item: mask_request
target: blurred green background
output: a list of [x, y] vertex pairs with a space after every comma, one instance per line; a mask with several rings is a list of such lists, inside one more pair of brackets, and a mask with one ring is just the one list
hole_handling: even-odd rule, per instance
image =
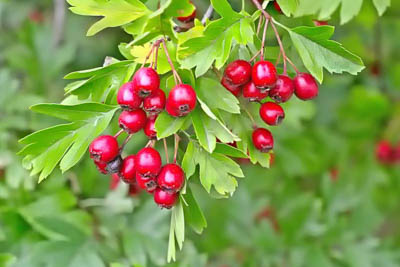
[[[231, 199], [216, 199], [211, 197], [199, 186], [194, 186], [195, 193], [209, 224], [201, 236], [186, 229], [187, 240], [175, 263], [167, 266], [262, 266], [303, 267], [347, 266], [352, 267], [400, 267], [400, 164], [382, 164], [375, 157], [375, 147], [378, 140], [387, 139], [395, 146], [400, 140], [400, 1], [394, 1], [382, 18], [378, 17], [371, 1], [364, 1], [361, 13], [346, 25], [339, 25], [339, 19], [334, 17], [328, 22], [337, 27], [334, 38], [363, 59], [367, 67], [359, 76], [341, 75], [327, 75], [316, 101], [308, 102], [292, 101], [287, 107], [287, 120], [273, 132], [276, 137], [275, 162], [269, 170], [242, 162], [246, 178], [241, 180], [238, 189]], [[109, 177], [100, 175], [88, 157], [65, 175], [57, 171], [40, 184], [23, 169], [20, 157], [15, 154], [21, 147], [17, 141], [27, 134], [54, 124], [54, 119], [29, 112], [29, 106], [41, 102], [58, 102], [63, 98], [64, 75], [71, 71], [101, 66], [106, 55], [122, 59], [117, 47], [120, 42], [129, 42], [129, 36], [119, 29], [109, 29], [94, 37], [86, 38], [85, 33], [93, 19], [75, 15], [68, 11], [65, 1], [34, 0], [0, 1], [0, 266], [85, 266], [166, 266], [167, 237], [169, 228], [169, 211], [157, 208], [147, 194], [131, 192], [122, 183], [111, 191]], [[201, 15], [208, 5], [205, 1], [194, 1]], [[129, 148], [134, 150], [143, 145], [139, 140]], [[312, 17], [295, 20], [310, 24]]]

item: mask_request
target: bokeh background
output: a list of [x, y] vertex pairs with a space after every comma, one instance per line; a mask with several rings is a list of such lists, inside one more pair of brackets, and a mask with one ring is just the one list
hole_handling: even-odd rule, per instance
[[[269, 170], [241, 161], [247, 178], [241, 180], [238, 189], [231, 199], [217, 199], [205, 193], [201, 186], [194, 186], [196, 196], [206, 216], [208, 226], [200, 236], [187, 228], [185, 245], [176, 262], [167, 266], [214, 266], [219, 267], [252, 266], [311, 267], [339, 266], [358, 267], [400, 267], [400, 163], [383, 161], [376, 157], [377, 142], [387, 139], [395, 148], [400, 146], [400, 2], [394, 0], [385, 14], [379, 19], [371, 1], [364, 1], [361, 13], [346, 25], [340, 25], [335, 15], [328, 23], [337, 27], [334, 38], [363, 59], [367, 68], [358, 76], [327, 74], [318, 98], [311, 102], [293, 101], [287, 108], [287, 120], [274, 132], [277, 142], [274, 162]], [[58, 102], [63, 98], [65, 82], [63, 76], [72, 71], [102, 66], [106, 55], [122, 59], [117, 47], [120, 42], [130, 42], [129, 36], [119, 29], [109, 29], [93, 37], [85, 38], [86, 31], [93, 19], [72, 14], [64, 1], [36, 0], [0, 1], [0, 266], [69, 266], [73, 267], [122, 266], [166, 266], [167, 237], [170, 219], [168, 211], [158, 209], [147, 194], [131, 191], [123, 184], [111, 185], [111, 179], [98, 173], [88, 157], [64, 175], [57, 171], [41, 184], [22, 167], [21, 159], [16, 154], [21, 147], [17, 141], [27, 134], [54, 124], [56, 120], [29, 112], [29, 106], [42, 102]], [[139, 136], [129, 149], [136, 150], [146, 141]], [[201, 15], [208, 5], [205, 1], [194, 1]], [[310, 23], [310, 18], [304, 18], [304, 24]]]

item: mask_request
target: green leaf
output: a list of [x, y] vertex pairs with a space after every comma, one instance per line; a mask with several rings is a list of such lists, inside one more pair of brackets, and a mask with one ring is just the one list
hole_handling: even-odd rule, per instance
[[104, 29], [110, 27], [115, 27], [119, 26], [124, 25], [137, 19], [145, 15], [150, 12], [145, 5], [141, 2], [137, 0], [118, 0], [106, 1], [84, 0], [67, 0], [70, 5], [71, 5], [70, 10], [75, 13], [80, 15], [95, 16], [103, 16], [104, 18], [92, 25], [88, 31], [87, 35], [90, 36], [94, 35]]
[[173, 207], [171, 215], [171, 220], [169, 236], [168, 254], [167, 257], [169, 263], [171, 260], [175, 261], [176, 255], [175, 241], [177, 242], [180, 249], [182, 249], [183, 244], [184, 240], [185, 228], [184, 214], [183, 207], [181, 201], [177, 201], [179, 202]]
[[197, 137], [200, 143], [208, 152], [212, 153], [215, 148], [216, 142], [216, 137], [208, 130], [207, 126], [209, 122], [209, 118], [198, 108], [195, 109], [195, 110], [191, 112], [191, 116], [194, 129]]
[[354, 0], [350, 1], [342, 0], [341, 13], [340, 11], [341, 19], [341, 24], [344, 24], [348, 22], [353, 18], [360, 12], [363, 1], [364, 0]]
[[295, 13], [299, 5], [299, 1], [301, 0], [277, 0], [280, 7], [282, 11], [286, 16], [290, 16]]
[[214, 151], [214, 152], [226, 155], [227, 156], [238, 158], [248, 158], [248, 156], [240, 150], [230, 145], [222, 143], [217, 143], [216, 147]]
[[379, 15], [382, 16], [386, 10], [390, 5], [391, 4], [391, 0], [373, 0], [373, 2], [377, 10]]
[[155, 127], [157, 132], [157, 137], [159, 140], [167, 137], [172, 135], [180, 130], [184, 127], [185, 123], [188, 119], [188, 116], [182, 117], [174, 117], [170, 116], [167, 112], [162, 112], [164, 113], [159, 114], [155, 123]]
[[195, 158], [194, 160], [195, 154], [194, 155], [195, 150], [194, 145], [192, 141], [190, 141], [187, 146], [186, 151], [185, 153], [181, 164], [183, 169], [185, 173], [186, 179], [188, 179], [195, 173], [196, 165]]
[[207, 222], [202, 211], [201, 210], [190, 188], [190, 186], [186, 186], [186, 194], [182, 196], [181, 194], [181, 198], [184, 198], [186, 205], [184, 203], [183, 208], [186, 222], [191, 226], [196, 233], [201, 234], [203, 230], [203, 229], [207, 227]]
[[217, 13], [221, 15], [221, 17], [226, 17], [239, 18], [241, 17], [240, 14], [239, 14], [233, 10], [231, 6], [227, 0], [211, 0], [211, 3], [214, 9]]

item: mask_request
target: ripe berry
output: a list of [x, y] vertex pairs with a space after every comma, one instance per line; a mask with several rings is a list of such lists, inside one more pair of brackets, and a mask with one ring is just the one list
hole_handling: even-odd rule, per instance
[[294, 80], [295, 89], [295, 93], [298, 98], [302, 100], [310, 100], [314, 98], [318, 95], [318, 85], [315, 80], [313, 76], [307, 73], [298, 73]]
[[244, 60], [235, 60], [228, 65], [225, 70], [224, 75], [228, 81], [232, 83], [234, 85], [242, 85], [250, 81], [251, 77], [251, 75], [252, 67], [250, 63]]
[[128, 193], [130, 197], [131, 196], [134, 197], [139, 195], [139, 194], [142, 190], [142, 188], [138, 186], [138, 185], [136, 182], [135, 184], [131, 184], [129, 185], [129, 189]]
[[185, 16], [177, 17], [178, 20], [184, 23], [192, 22], [195, 19], [196, 15], [196, 10], [195, 6], [191, 3], [194, 7], [194, 11], [189, 16]]
[[107, 163], [103, 162], [94, 162], [96, 166], [100, 173], [105, 174], [107, 174], [108, 173], [106, 169], [107, 165]]
[[178, 197], [178, 193], [172, 193], [165, 191], [160, 188], [157, 188], [154, 193], [154, 199], [155, 203], [159, 205], [162, 209], [163, 208], [169, 209], [173, 207], [176, 202]]
[[142, 149], [137, 153], [135, 160], [135, 165], [137, 173], [142, 176], [147, 178], [152, 177], [156, 177], [160, 171], [162, 162], [161, 163], [161, 158], [159, 152], [153, 148], [147, 147]]
[[134, 110], [139, 109], [142, 103], [142, 100], [135, 91], [134, 89], [133, 82], [128, 82], [121, 86], [121, 87], [118, 92], [117, 97], [117, 101], [121, 108], [129, 110]]
[[266, 91], [262, 91], [255, 86], [253, 82], [248, 82], [243, 88], [243, 97], [247, 99], [252, 102], [253, 101], [260, 101], [267, 97], [268, 96], [268, 92]]
[[156, 139], [157, 137], [157, 133], [155, 127], [155, 123], [157, 116], [153, 116], [149, 118], [148, 119], [144, 127], [144, 132], [146, 136], [150, 139]]
[[124, 111], [120, 114], [119, 119], [119, 126], [125, 131], [130, 134], [135, 133], [141, 130], [145, 125], [147, 118], [146, 113], [141, 109], [137, 109], [139, 110], [129, 111]]
[[135, 182], [136, 173], [135, 164], [135, 155], [131, 155], [129, 156], [128, 156], [123, 160], [121, 168], [119, 173], [122, 180], [126, 183], [130, 184], [134, 184]]
[[223, 76], [222, 81], [221, 79], [221, 84], [229, 91], [235, 96], [238, 97], [240, 95], [241, 91], [241, 86], [235, 85], [234, 85], [230, 82], [227, 80], [226, 76]]
[[161, 170], [159, 176], [158, 174], [157, 180], [158, 186], [162, 188], [163, 190], [171, 192], [176, 192], [180, 190], [184, 182], [184, 178], [185, 176], [183, 171], [181, 167], [176, 164], [166, 164]]
[[277, 1], [274, 1], [273, 3], [274, 7], [277, 12], [282, 13], [281, 7], [280, 6]]
[[278, 103], [282, 103], [286, 102], [290, 99], [294, 92], [294, 85], [293, 80], [289, 77], [285, 75], [279, 75], [275, 86], [270, 90], [269, 95], [274, 101]]
[[153, 177], [145, 177], [137, 173], [136, 176], [136, 180], [137, 184], [140, 188], [145, 190], [149, 193], [153, 193], [156, 188], [157, 188], [157, 184], [155, 178]]
[[117, 140], [113, 136], [107, 135], [103, 135], [105, 136], [100, 136], [95, 139], [91, 144], [89, 148], [90, 157], [96, 161], [97, 162], [103, 162], [105, 163], [110, 161], [114, 159], [119, 153], [119, 149]]
[[147, 97], [154, 91], [158, 89], [159, 89], [160, 84], [160, 80], [159, 76], [155, 70], [151, 68], [149, 68], [143, 67], [136, 72], [132, 80], [134, 88], [139, 97], [143, 98]]
[[115, 190], [118, 186], [120, 181], [120, 178], [118, 174], [115, 173], [111, 175], [111, 179], [110, 188], [111, 190]]
[[264, 122], [268, 124], [268, 125], [275, 126], [281, 123], [285, 116], [285, 114], [283, 108], [279, 105], [273, 102], [267, 102], [263, 104], [262, 104], [259, 111], [260, 116]]
[[394, 156], [393, 150], [391, 145], [390, 142], [389, 142], [385, 140], [381, 140], [376, 146], [375, 154], [378, 161], [384, 164], [389, 164], [393, 162]]
[[197, 100], [196, 97], [196, 93], [193, 88], [189, 85], [185, 84], [179, 84], [172, 89], [169, 94], [166, 105], [166, 110], [171, 116], [178, 117], [184, 116], [191, 112], [195, 108]]
[[116, 158], [108, 162], [106, 168], [107, 172], [111, 174], [116, 173], [118, 173], [121, 167], [122, 163], [122, 159], [120, 155], [119, 154]]
[[275, 86], [277, 79], [277, 72], [275, 66], [271, 63], [272, 62], [260, 60], [262, 61], [259, 61], [253, 66], [252, 71], [252, 80], [257, 88], [261, 89], [262, 90], [269, 90], [271, 87]]
[[255, 147], [255, 148], [264, 153], [266, 153], [273, 149], [274, 143], [273, 137], [270, 131], [264, 128], [259, 128], [255, 130], [254, 129], [252, 136], [252, 140]]
[[165, 92], [160, 89], [156, 90], [149, 96], [147, 97], [143, 100], [143, 109], [148, 112], [151, 113], [158, 113], [162, 111], [165, 107], [166, 99]]

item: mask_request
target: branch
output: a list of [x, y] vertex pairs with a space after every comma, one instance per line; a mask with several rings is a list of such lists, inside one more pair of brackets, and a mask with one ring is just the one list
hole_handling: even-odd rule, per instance
[[213, 15], [214, 10], [212, 5], [210, 4], [208, 8], [201, 21], [202, 24], [204, 25], [206, 23], [207, 19], [211, 19]]

